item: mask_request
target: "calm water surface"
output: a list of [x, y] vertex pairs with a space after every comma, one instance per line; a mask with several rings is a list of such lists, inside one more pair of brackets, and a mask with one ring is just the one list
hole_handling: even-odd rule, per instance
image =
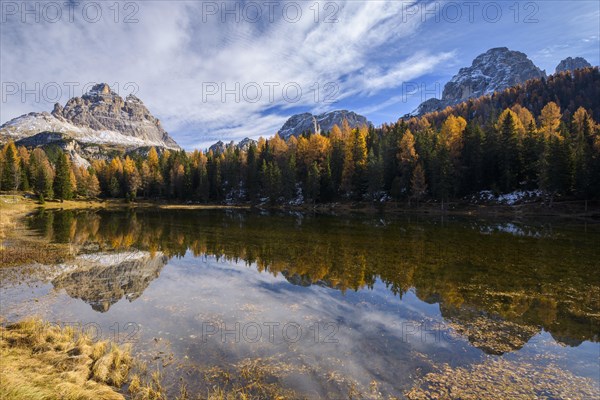
[[491, 358], [543, 367], [551, 364], [578, 376], [599, 382], [600, 278], [600, 225], [574, 221], [518, 221], [429, 217], [266, 215], [254, 212], [209, 210], [178, 211], [67, 211], [45, 212], [27, 217], [27, 225], [49, 241], [68, 244], [72, 255], [60, 265], [25, 266], [1, 270], [0, 294], [2, 314], [9, 322], [34, 314], [51, 321], [80, 324], [95, 328], [100, 336], [133, 343], [135, 353], [163, 372], [169, 389], [175, 394], [181, 376], [192, 391], [202, 391], [213, 385], [217, 370], [235, 372], [255, 361], [270, 366], [269, 379], [305, 397], [345, 398], [353, 391], [401, 396], [419, 378], [445, 364], [455, 367], [475, 365]]

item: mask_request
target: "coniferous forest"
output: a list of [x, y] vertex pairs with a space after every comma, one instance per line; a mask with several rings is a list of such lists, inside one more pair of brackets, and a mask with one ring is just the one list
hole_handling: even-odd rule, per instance
[[377, 128], [364, 126], [352, 130], [346, 122], [322, 134], [306, 134], [284, 140], [277, 135], [251, 144], [246, 150], [231, 145], [222, 152], [176, 152], [151, 148], [146, 154], [123, 154], [110, 159], [92, 160], [90, 167], [77, 166], [58, 146], [30, 149], [7, 142], [0, 153], [0, 191], [32, 190], [42, 199], [62, 199], [100, 197], [133, 199], [142, 197], [207, 203], [238, 202], [268, 202], [272, 204], [326, 203], [339, 201], [426, 200], [448, 201], [462, 199], [484, 190], [500, 193], [538, 190], [548, 198], [600, 199], [600, 73], [596, 67], [527, 82], [493, 95], [471, 100], [435, 113], [401, 119], [397, 122]]

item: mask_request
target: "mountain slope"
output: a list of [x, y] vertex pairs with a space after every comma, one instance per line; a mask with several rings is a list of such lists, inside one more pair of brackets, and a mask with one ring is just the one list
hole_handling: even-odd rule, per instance
[[[555, 102], [560, 108], [563, 116], [572, 116], [580, 106], [586, 109], [595, 120], [600, 120], [600, 72], [598, 67], [593, 67], [551, 75], [546, 79], [533, 79], [521, 84], [490, 95], [464, 101], [444, 109], [424, 114], [419, 117], [427, 119], [433, 126], [440, 126], [449, 115], [460, 116], [481, 126], [485, 126], [494, 116], [498, 116], [505, 109], [517, 105], [527, 108], [535, 116], [539, 116], [544, 106], [551, 101]], [[399, 118], [410, 124], [418, 119], [409, 115]]]
[[43, 132], [56, 132], [61, 133], [64, 139], [73, 139], [81, 143], [104, 145], [116, 145], [128, 148], [135, 148], [149, 146], [154, 146], [172, 149], [180, 149], [178, 145], [161, 126], [159, 120], [155, 118], [137, 97], [130, 95], [124, 99], [114, 92], [105, 84], [98, 84], [81, 97], [71, 98], [64, 107], [57, 103], [51, 113], [46, 112], [25, 114], [9, 121], [0, 127], [0, 141], [17, 140], [30, 137]]

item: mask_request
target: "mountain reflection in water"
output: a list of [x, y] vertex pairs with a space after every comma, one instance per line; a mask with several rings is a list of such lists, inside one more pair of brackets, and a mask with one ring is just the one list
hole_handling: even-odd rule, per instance
[[146, 251], [124, 251], [120, 252], [84, 254], [77, 256], [67, 264], [65, 271], [51, 281], [56, 289], [64, 289], [70, 297], [80, 299], [91, 305], [95, 311], [106, 312], [109, 308], [123, 297], [130, 301], [137, 299], [154, 279], [158, 278], [161, 270], [168, 262], [168, 258], [160, 253], [152, 255]]
[[29, 218], [29, 225], [52, 241], [70, 243], [77, 256], [66, 262], [62, 273], [52, 279], [53, 286], [91, 305], [95, 311], [105, 312], [122, 297], [134, 302], [160, 273], [171, 257], [206, 256], [253, 265], [260, 271], [283, 276], [290, 284], [302, 286], [319, 285], [344, 292], [372, 288], [378, 279], [394, 294], [402, 298], [411, 287], [422, 302], [439, 305], [442, 317], [454, 330], [468, 339], [472, 345], [489, 354], [501, 354], [519, 349], [542, 330], [549, 331], [556, 342], [573, 347], [584, 341], [597, 342], [600, 323], [598, 304], [600, 280], [595, 259], [599, 260], [598, 227], [591, 226], [588, 231], [543, 223], [502, 222], [414, 217], [406, 218], [261, 215], [241, 211], [143, 211], [43, 212]]

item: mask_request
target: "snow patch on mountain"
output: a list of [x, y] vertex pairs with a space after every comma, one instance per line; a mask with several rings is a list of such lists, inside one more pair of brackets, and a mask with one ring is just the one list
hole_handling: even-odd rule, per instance
[[98, 84], [81, 97], [76, 97], [69, 100], [64, 107], [57, 103], [51, 113], [46, 112], [26, 114], [13, 119], [0, 126], [0, 141], [17, 140], [33, 136], [42, 132], [58, 132], [64, 135], [66, 139], [73, 139], [82, 143], [109, 144], [132, 148], [154, 146], [177, 150], [181, 148], [177, 144], [160, 125], [160, 121], [154, 117], [137, 97], [130, 95], [124, 100], [110, 89], [107, 84]]
[[442, 99], [430, 99], [424, 102], [409, 116], [420, 115], [430, 112], [437, 111], [464, 101], [468, 99], [492, 94], [523, 83], [527, 80], [546, 77], [546, 73], [537, 67], [524, 53], [510, 50], [505, 47], [491, 49], [475, 58], [470, 67], [461, 68], [457, 74], [445, 85], [442, 95]]

